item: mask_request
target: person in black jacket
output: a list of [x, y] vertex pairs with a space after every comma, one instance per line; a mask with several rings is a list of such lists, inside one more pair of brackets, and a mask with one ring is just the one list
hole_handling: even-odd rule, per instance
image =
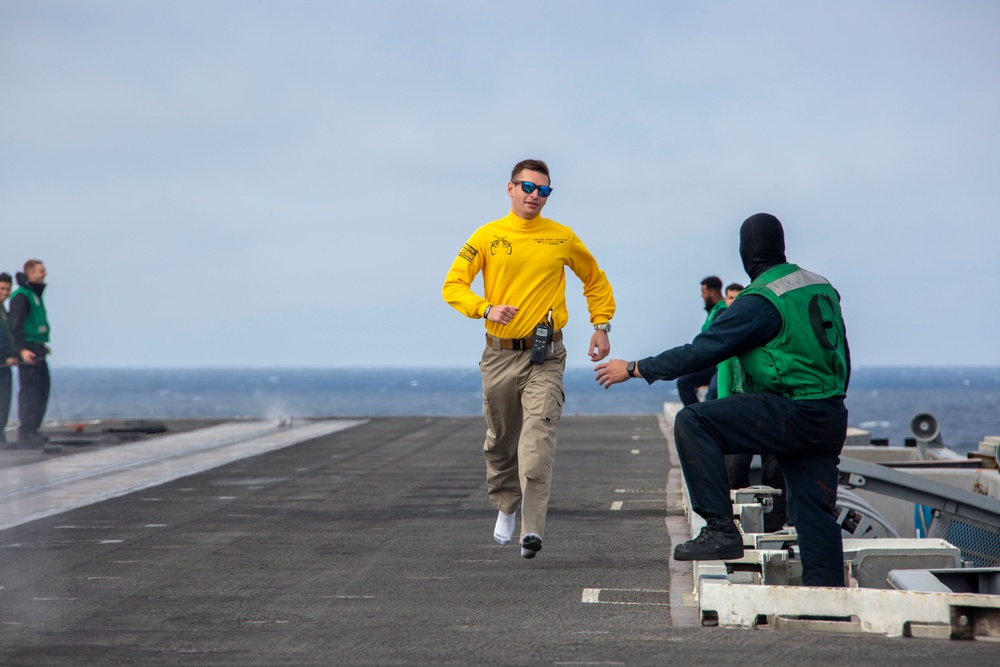
[[10, 325], [8, 312], [3, 305], [10, 295], [12, 286], [12, 277], [4, 271], [0, 276], [0, 445], [7, 445], [5, 431], [9, 417], [12, 395], [12, 367], [16, 365], [18, 361], [15, 351], [15, 344]]
[[740, 251], [743, 264], [752, 281], [728, 309], [692, 342], [637, 361], [611, 360], [596, 366], [596, 381], [606, 388], [636, 376], [651, 382], [672, 379], [737, 356], [746, 374], [745, 391], [722, 399], [694, 404], [678, 412], [673, 431], [693, 510], [707, 521], [699, 536], [674, 548], [675, 560], [728, 560], [744, 555], [742, 537], [734, 524], [724, 454], [774, 454], [782, 469], [789, 493], [787, 510], [797, 529], [805, 585], [844, 587], [843, 543], [836, 513], [839, 456], [846, 436], [847, 412], [844, 401], [850, 376], [850, 357], [838, 294], [825, 278], [786, 261], [782, 224], [773, 215], [761, 213], [748, 218], [740, 228]]

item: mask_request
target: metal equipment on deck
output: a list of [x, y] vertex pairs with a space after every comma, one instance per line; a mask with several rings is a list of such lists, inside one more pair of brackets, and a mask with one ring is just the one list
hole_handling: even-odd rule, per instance
[[964, 560], [978, 567], [1000, 567], [1000, 500], [963, 490], [935, 481], [880, 465], [854, 459], [843, 456], [840, 465], [840, 485], [848, 489], [864, 489], [933, 508], [935, 515], [928, 537], [941, 537], [960, 549]]

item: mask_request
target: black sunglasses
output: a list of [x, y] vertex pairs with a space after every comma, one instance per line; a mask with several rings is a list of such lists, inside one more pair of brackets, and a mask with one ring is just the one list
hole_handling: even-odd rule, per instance
[[553, 188], [549, 186], [540, 186], [528, 181], [510, 181], [516, 185], [520, 185], [523, 192], [527, 194], [533, 193], [537, 188], [539, 196], [546, 198], [551, 194]]

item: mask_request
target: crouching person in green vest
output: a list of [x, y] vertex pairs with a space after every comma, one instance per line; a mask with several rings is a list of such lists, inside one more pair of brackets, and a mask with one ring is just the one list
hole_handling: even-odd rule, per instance
[[10, 323], [17, 354], [20, 360], [19, 371], [18, 415], [19, 419], [18, 441], [21, 446], [42, 446], [44, 439], [39, 432], [47, 407], [50, 390], [50, 375], [46, 359], [50, 351], [48, 347], [50, 329], [43, 296], [45, 289], [46, 270], [42, 261], [31, 259], [24, 264], [24, 273], [17, 273], [18, 288], [12, 293], [10, 300]]
[[783, 228], [775, 216], [761, 213], [747, 218], [740, 230], [740, 257], [752, 282], [723, 314], [692, 342], [637, 361], [611, 360], [596, 366], [596, 380], [605, 388], [638, 376], [651, 384], [715, 365], [736, 356], [745, 372], [744, 392], [686, 407], [676, 415], [674, 435], [693, 510], [707, 521], [697, 538], [674, 547], [675, 560], [726, 560], [743, 556], [742, 536], [734, 523], [724, 456], [731, 454], [773, 454], [784, 473], [788, 494], [788, 514], [798, 533], [805, 585], [839, 587], [845, 585], [841, 528], [835, 517], [839, 457], [846, 437], [847, 411], [844, 402], [850, 374], [850, 358], [838, 293], [826, 279], [786, 261]]

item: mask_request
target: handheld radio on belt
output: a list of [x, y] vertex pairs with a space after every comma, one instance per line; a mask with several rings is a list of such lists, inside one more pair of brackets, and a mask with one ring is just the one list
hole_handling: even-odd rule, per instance
[[552, 309], [550, 308], [547, 315], [546, 321], [537, 325], [534, 333], [530, 357], [530, 363], [536, 364], [540, 364], [545, 361], [547, 348], [553, 338], [554, 328], [552, 317]]

